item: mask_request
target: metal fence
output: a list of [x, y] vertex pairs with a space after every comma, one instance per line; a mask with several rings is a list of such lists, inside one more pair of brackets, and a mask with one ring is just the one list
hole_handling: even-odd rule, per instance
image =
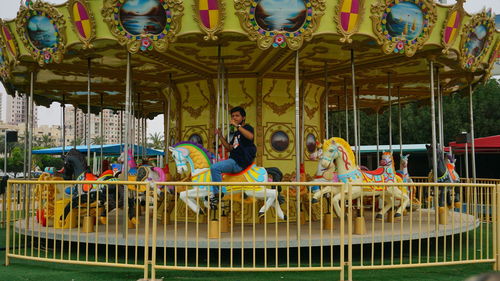
[[[218, 194], [219, 204], [211, 204], [207, 192], [198, 186], [209, 186], [214, 183], [167, 182], [163, 183], [123, 182], [115, 181], [106, 186], [103, 182], [51, 181], [9, 181], [5, 202], [7, 226], [6, 265], [14, 258], [63, 263], [133, 268], [144, 271], [144, 278], [155, 278], [157, 271], [166, 270], [231, 271], [303, 271], [326, 270], [337, 271], [341, 280], [352, 280], [353, 270], [400, 268], [472, 263], [494, 263], [494, 268], [498, 271], [498, 211], [499, 187], [494, 180], [486, 180], [482, 183], [437, 184], [433, 183], [375, 184], [351, 184], [274, 182], [270, 183], [216, 183], [232, 189], [232, 193]], [[315, 196], [312, 190], [323, 189], [323, 196]], [[77, 192], [86, 189], [90, 192]]]

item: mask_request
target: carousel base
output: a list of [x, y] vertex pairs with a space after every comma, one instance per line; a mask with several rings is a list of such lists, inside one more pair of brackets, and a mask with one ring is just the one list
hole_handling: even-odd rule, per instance
[[[293, 222], [270, 223], [266, 224], [259, 223], [251, 224], [233, 224], [233, 233], [228, 232], [220, 233], [220, 238], [208, 238], [208, 223], [201, 223], [185, 222], [172, 222], [166, 226], [158, 221], [157, 228], [156, 247], [201, 248], [275, 248], [314, 246], [324, 246], [348, 244], [348, 229], [347, 222], [345, 222], [344, 240], [341, 242], [340, 229], [340, 222], [339, 218], [333, 218], [333, 230], [323, 230], [320, 221], [310, 222], [300, 225], [300, 239], [297, 239], [297, 224]], [[424, 209], [413, 213], [411, 225], [409, 215], [404, 216], [401, 220], [391, 222], [374, 220], [371, 212], [365, 212], [365, 233], [361, 235], [352, 234], [352, 244], [363, 244], [431, 238], [451, 235], [472, 230], [480, 225], [480, 220], [471, 215], [457, 212], [449, 211], [446, 224], [439, 224], [436, 230], [434, 210]], [[82, 227], [69, 229], [58, 229], [42, 226], [33, 219], [29, 220], [29, 228], [26, 220], [20, 220], [15, 223], [16, 232], [30, 236], [83, 243], [96, 243], [104, 245], [137, 246], [144, 246], [146, 234], [144, 217], [142, 217], [137, 228], [128, 229], [126, 233], [122, 223], [121, 211], [118, 213], [119, 225], [116, 224], [116, 214], [110, 214], [107, 226], [100, 224], [94, 227], [94, 232], [83, 233]], [[150, 227], [149, 235], [151, 235], [152, 221], [150, 221]], [[148, 244], [152, 246], [151, 237]], [[355, 223], [353, 219], [353, 230]]]

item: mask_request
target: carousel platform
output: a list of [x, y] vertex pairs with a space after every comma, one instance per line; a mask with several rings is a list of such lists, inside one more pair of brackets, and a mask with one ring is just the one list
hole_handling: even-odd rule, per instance
[[[320, 221], [307, 222], [300, 226], [300, 235], [297, 235], [298, 231], [296, 222], [286, 222], [262, 224], [262, 223], [249, 224], [233, 223], [232, 232], [221, 233], [220, 238], [208, 239], [208, 225], [205, 221], [199, 223], [182, 221], [172, 222], [166, 225], [157, 222], [156, 247], [199, 248], [275, 248], [314, 246], [325, 246], [347, 244], [348, 225], [345, 220], [344, 241], [341, 241], [340, 228], [340, 221], [335, 217], [333, 230], [322, 230]], [[401, 220], [393, 222], [373, 220], [372, 212], [365, 212], [366, 231], [364, 235], [352, 235], [352, 244], [364, 244], [441, 237], [466, 232], [472, 230], [480, 225], [480, 220], [474, 216], [450, 210], [448, 214], [447, 224], [440, 224], [436, 227], [434, 210], [423, 209], [419, 211], [413, 212], [411, 220], [409, 215], [404, 216]], [[143, 216], [137, 228], [129, 229], [126, 233], [121, 221], [121, 211], [118, 215], [119, 224], [116, 223], [116, 214], [110, 214], [108, 225], [97, 224], [94, 232], [82, 233], [81, 228], [61, 229], [56, 229], [52, 227], [45, 227], [37, 223], [34, 218], [30, 218], [29, 223], [25, 220], [18, 220], [15, 224], [16, 232], [30, 236], [74, 242], [108, 245], [133, 246], [144, 246], [146, 233], [144, 217]], [[149, 224], [149, 245], [153, 246], [152, 231], [152, 219]]]

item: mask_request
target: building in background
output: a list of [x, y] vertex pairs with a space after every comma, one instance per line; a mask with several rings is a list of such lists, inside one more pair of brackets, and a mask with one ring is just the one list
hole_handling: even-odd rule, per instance
[[[86, 133], [88, 124], [87, 117], [81, 109], [77, 109], [76, 116], [76, 124], [75, 119], [74, 107], [67, 105], [65, 111], [65, 133], [66, 145], [72, 145], [75, 137], [75, 126], [76, 128], [76, 138], [80, 140], [80, 144], [84, 144], [87, 135]], [[122, 139], [124, 126], [121, 123], [121, 119], [120, 114], [108, 109], [102, 111], [103, 117], [103, 144], [115, 144], [120, 143]], [[100, 143], [95, 143], [101, 135], [100, 130], [100, 115], [90, 114], [90, 136], [91, 144], [98, 144]]]
[[[7, 94], [7, 100], [5, 108], [6, 108], [6, 117], [5, 124], [16, 125], [22, 124], [26, 122], [26, 112], [27, 108], [26, 105], [26, 101], [23, 96], [19, 96], [13, 97]], [[37, 106], [34, 109], [34, 121], [33, 128], [37, 128], [38, 120]]]

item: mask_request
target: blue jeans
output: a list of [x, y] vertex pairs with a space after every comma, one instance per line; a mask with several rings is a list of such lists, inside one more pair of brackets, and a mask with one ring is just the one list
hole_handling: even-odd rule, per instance
[[[226, 160], [222, 161], [216, 163], [211, 166], [211, 173], [212, 181], [215, 182], [222, 182], [222, 173], [238, 173], [242, 171], [243, 169], [236, 162], [236, 161], [230, 158]], [[216, 195], [219, 191], [219, 186], [213, 186], [213, 190]]]

